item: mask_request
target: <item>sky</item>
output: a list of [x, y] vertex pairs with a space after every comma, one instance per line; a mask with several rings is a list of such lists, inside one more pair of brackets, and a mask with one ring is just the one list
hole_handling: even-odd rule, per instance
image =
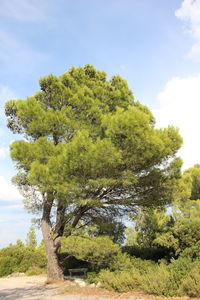
[[135, 98], [151, 109], [157, 121], [157, 127], [165, 127], [169, 125], [177, 126], [184, 140], [183, 146], [179, 153], [184, 162], [183, 169], [191, 167], [195, 164], [200, 162], [200, 142], [199, 138], [200, 112], [200, 0], [56, 0], [0, 0], [1, 7], [0, 12], [0, 248], [15, 242], [17, 238], [24, 240], [31, 223], [32, 216], [27, 214], [23, 208], [22, 197], [12, 184], [11, 179], [17, 172], [9, 156], [9, 145], [16, 139], [21, 138], [12, 134], [6, 127], [6, 119], [4, 115], [4, 105], [7, 100], [14, 99], [25, 99], [39, 90], [38, 81], [40, 77], [50, 74], [60, 75], [66, 71], [72, 66], [82, 66], [89, 63], [108, 74], [108, 78], [117, 74], [127, 80], [129, 86], [133, 91]]

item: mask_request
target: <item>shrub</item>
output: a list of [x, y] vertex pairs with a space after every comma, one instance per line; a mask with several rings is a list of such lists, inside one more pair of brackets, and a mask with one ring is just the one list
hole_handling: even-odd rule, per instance
[[99, 274], [95, 272], [87, 272], [87, 282], [90, 284], [95, 283], [96, 285], [99, 281]]
[[116, 256], [113, 257], [113, 262], [112, 260], [108, 266], [110, 271], [125, 270], [131, 269], [133, 266], [131, 257], [126, 253], [123, 253], [119, 251]]
[[99, 281], [101, 282], [102, 286], [108, 289], [109, 290], [113, 290], [119, 292], [127, 292], [134, 289], [138, 289], [141, 284], [141, 277], [139, 271], [136, 269], [132, 268], [131, 270], [125, 271], [111, 272], [107, 270], [104, 270], [100, 272], [99, 277]]
[[20, 272], [25, 272], [31, 267], [37, 266], [37, 267], [41, 268], [45, 268], [46, 266], [46, 256], [44, 252], [41, 248], [35, 249], [31, 247], [26, 247], [22, 244], [17, 243], [16, 245], [11, 245], [6, 248], [1, 249], [0, 252], [0, 258], [4, 258], [6, 257], [10, 259], [14, 264], [14, 266], [11, 272], [15, 271]]
[[168, 295], [170, 296], [174, 296], [180, 294], [180, 293], [179, 289], [184, 279], [188, 274], [191, 271], [193, 264], [190, 258], [184, 258], [180, 257], [180, 258], [176, 260], [172, 260], [168, 267], [168, 271], [170, 272], [170, 280], [168, 286]]
[[131, 260], [132, 266], [133, 267], [139, 270], [140, 274], [142, 275], [147, 273], [149, 269], [150, 269], [156, 266], [156, 263], [154, 261], [148, 260], [144, 260], [140, 258], [133, 258], [132, 256]]
[[143, 277], [142, 288], [145, 292], [157, 295], [168, 296], [169, 296], [169, 292], [168, 287], [170, 279], [170, 273], [167, 269], [167, 266], [163, 264], [162, 264], [150, 268], [147, 273], [143, 275]]
[[191, 297], [199, 297], [200, 293], [200, 274], [199, 270], [200, 266], [200, 262], [196, 263], [195, 262], [195, 267], [193, 268], [189, 274], [184, 280], [180, 289], [184, 292], [183, 293]]
[[26, 275], [29, 276], [38, 275], [46, 273], [46, 270], [42, 268], [35, 266], [34, 267], [30, 267], [26, 272]]
[[5, 276], [6, 276], [12, 273], [16, 270], [17, 260], [15, 258], [11, 257], [0, 257], [0, 277]]
[[183, 250], [183, 251], [180, 255], [181, 257], [185, 257], [190, 258], [193, 260], [200, 259], [200, 241], [196, 243], [190, 247], [187, 248]]
[[44, 268], [46, 267], [46, 256], [44, 255], [39, 251], [32, 248], [25, 248], [25, 250], [22, 257], [21, 261], [18, 267], [18, 271], [23, 272], [25, 272], [30, 269], [29, 268], [33, 267]]

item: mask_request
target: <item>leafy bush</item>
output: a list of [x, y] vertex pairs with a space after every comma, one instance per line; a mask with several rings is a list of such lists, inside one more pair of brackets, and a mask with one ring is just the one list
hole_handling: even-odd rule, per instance
[[162, 264], [153, 267], [149, 269], [147, 273], [144, 276], [143, 274], [142, 288], [145, 292], [157, 295], [169, 296], [168, 283], [169, 285], [170, 277], [170, 273], [168, 270], [166, 265]]
[[182, 284], [181, 289], [183, 292], [185, 294], [192, 297], [199, 297], [200, 293], [200, 273], [199, 271], [200, 265], [199, 261], [198, 263], [194, 264], [196, 265], [185, 279]]
[[9, 275], [10, 274], [16, 270], [17, 262], [16, 258], [10, 257], [0, 257], [0, 277]]
[[114, 290], [118, 292], [127, 292], [134, 289], [138, 289], [141, 284], [142, 279], [138, 270], [133, 268], [131, 270], [125, 271], [111, 272], [108, 270], [104, 270], [100, 272], [99, 277], [99, 281], [101, 282], [102, 286], [108, 289], [109, 290]]
[[35, 267], [31, 267], [27, 270], [26, 275], [29, 276], [38, 275], [46, 273], [46, 270], [43, 268], [38, 267], [34, 266]]
[[193, 246], [194, 244], [199, 242], [200, 238], [200, 229], [199, 231], [200, 225], [200, 220], [193, 220], [185, 218], [185, 219], [177, 221], [177, 222], [174, 227], [174, 234], [179, 240], [179, 246], [181, 250], [184, 250], [185, 248]]
[[193, 245], [192, 246], [185, 249], [183, 251], [180, 255], [182, 257], [187, 257], [193, 259], [191, 260], [200, 259], [200, 241], [199, 241]]
[[99, 281], [99, 274], [95, 272], [88, 272], [87, 275], [87, 282], [90, 284], [95, 283], [96, 285]]
[[132, 259], [127, 253], [123, 253], [119, 251], [115, 257], [113, 257], [113, 261], [108, 265], [110, 271], [121, 270], [127, 270], [133, 268]]
[[33, 267], [44, 268], [46, 267], [46, 256], [42, 255], [42, 254], [40, 251], [29, 248], [26, 248], [23, 254], [22, 259], [18, 267], [18, 271], [22, 272], [26, 272], [29, 268]]
[[154, 261], [148, 260], [144, 260], [140, 258], [134, 258], [132, 257], [131, 259], [132, 267], [137, 268], [135, 269], [139, 270], [140, 274], [142, 275], [147, 273], [149, 269], [153, 268], [156, 265]]
[[[35, 249], [31, 247], [26, 247], [21, 243], [17, 242], [17, 244], [15, 245], [11, 245], [6, 248], [1, 249], [0, 252], [0, 258], [2, 261], [2, 269], [6, 269], [6, 275], [10, 274], [13, 272], [25, 272], [31, 267], [45, 268], [46, 266], [46, 256], [44, 252], [41, 247]], [[9, 261], [8, 262], [7, 267], [3, 267], [3, 262], [5, 259]]]
[[188, 274], [192, 268], [193, 266], [192, 260], [188, 258], [184, 258], [180, 257], [180, 258], [176, 260], [172, 260], [168, 267], [168, 271], [170, 272], [170, 279], [168, 285], [168, 295], [171, 296], [179, 295], [180, 293], [179, 289], [184, 279]]

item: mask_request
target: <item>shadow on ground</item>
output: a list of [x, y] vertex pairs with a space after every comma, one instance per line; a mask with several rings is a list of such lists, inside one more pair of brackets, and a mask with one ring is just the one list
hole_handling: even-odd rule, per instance
[[20, 300], [24, 299], [31, 300], [39, 300], [43, 299], [48, 300], [52, 298], [50, 297], [56, 294], [56, 292], [54, 288], [48, 288], [48, 293], [50, 293], [52, 295], [47, 297], [46, 292], [47, 291], [45, 287], [33, 287], [35, 286], [32, 287], [22, 288], [4, 289], [0, 291], [0, 300]]

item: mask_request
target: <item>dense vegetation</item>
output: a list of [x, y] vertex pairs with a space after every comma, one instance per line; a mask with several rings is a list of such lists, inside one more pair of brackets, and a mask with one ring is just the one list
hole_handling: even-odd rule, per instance
[[[11, 145], [11, 156], [19, 172], [13, 180], [23, 194], [25, 206], [31, 213], [35, 213], [42, 228], [44, 243], [37, 248], [35, 243], [33, 227], [28, 235], [26, 245], [19, 242], [0, 251], [0, 277], [15, 271], [34, 273], [33, 269], [43, 270], [45, 266], [44, 246], [47, 254], [47, 275], [52, 278], [63, 278], [63, 274], [67, 274], [69, 267], [88, 266], [88, 282], [100, 282], [106, 288], [122, 292], [137, 289], [162, 296], [180, 295], [199, 296], [200, 290], [200, 165], [197, 165], [181, 174], [181, 160], [175, 156], [183, 141], [173, 126], [163, 129], [157, 129], [152, 115], [148, 108], [136, 101], [125, 80], [116, 75], [108, 81], [104, 72], [95, 70], [93, 66], [87, 65], [80, 68], [73, 68], [59, 77], [50, 75], [40, 80], [41, 90], [32, 97], [22, 100], [11, 100], [6, 103], [6, 114], [8, 118], [8, 127], [15, 133], [22, 134], [26, 138]], [[132, 225], [125, 227], [128, 218]], [[41, 254], [41, 259], [36, 258]]]
[[33, 226], [31, 226], [30, 230], [27, 235], [26, 243], [22, 243], [22, 241], [18, 240], [15, 245], [11, 244], [7, 247], [0, 250], [0, 276], [6, 276], [12, 273], [25, 273], [28, 275], [35, 275], [46, 272], [46, 267], [47, 263], [45, 249], [43, 243], [37, 248], [37, 243], [35, 234], [35, 230]]
[[[132, 290], [140, 290], [158, 295], [169, 296], [181, 296], [185, 295], [198, 297], [200, 293], [200, 235], [200, 202], [199, 198], [200, 190], [200, 164], [184, 172], [178, 182], [170, 212], [163, 208], [147, 208], [141, 209], [139, 214], [135, 212], [132, 217], [134, 226], [128, 227], [119, 227], [118, 223], [99, 223], [80, 228], [68, 237], [62, 237], [62, 246], [59, 256], [63, 271], [68, 276], [68, 268], [87, 267], [89, 271], [87, 278], [88, 283], [94, 283], [101, 282], [103, 287], [120, 292], [126, 292]], [[21, 241], [0, 250], [0, 276], [5, 276], [14, 272], [25, 272], [30, 275], [46, 272], [46, 257], [43, 241], [38, 248], [33, 225], [28, 233], [25, 245]]]

